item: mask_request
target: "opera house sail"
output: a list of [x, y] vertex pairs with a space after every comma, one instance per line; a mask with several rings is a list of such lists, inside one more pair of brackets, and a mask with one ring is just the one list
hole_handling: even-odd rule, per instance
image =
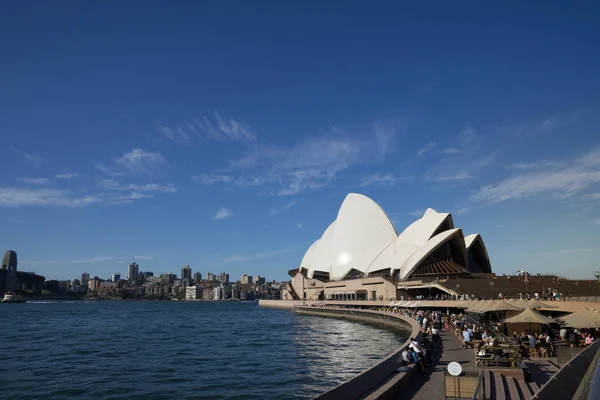
[[[307, 250], [297, 269], [289, 271], [293, 278], [287, 294], [290, 298], [299, 299], [301, 293], [311, 298], [322, 298], [334, 287], [338, 287], [340, 293], [344, 291], [356, 298], [363, 296], [370, 298], [375, 294], [374, 288], [366, 286], [390, 283], [389, 287], [385, 289], [388, 293], [397, 289], [395, 283], [416, 280], [426, 280], [455, 277], [464, 278], [476, 273], [491, 273], [490, 260], [481, 235], [477, 234], [464, 235], [462, 229], [455, 227], [452, 215], [428, 208], [422, 216], [399, 233], [383, 209], [371, 199], [361, 194], [351, 193], [344, 199], [335, 219]], [[358, 290], [347, 286], [351, 280], [360, 280], [364, 289]], [[381, 293], [382, 288], [378, 287], [376, 292]]]

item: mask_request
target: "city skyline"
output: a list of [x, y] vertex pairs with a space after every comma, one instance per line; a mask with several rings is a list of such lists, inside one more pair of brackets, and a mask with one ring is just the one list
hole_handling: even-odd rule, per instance
[[142, 270], [175, 272], [188, 263], [193, 271], [227, 271], [234, 278], [250, 271], [281, 282], [289, 279], [285, 272], [298, 267], [308, 246], [327, 228], [346, 193], [362, 193], [380, 204], [396, 226], [407, 226], [430, 208], [460, 216], [462, 229], [483, 235], [495, 273], [506, 274], [521, 270], [592, 280], [600, 250], [596, 239], [600, 233], [600, 141], [596, 132], [600, 122], [600, 57], [597, 48], [599, 10], [576, 5], [570, 13], [547, 4], [525, 7], [515, 3], [494, 11], [476, 1], [437, 7], [383, 1], [377, 9], [359, 4], [299, 4], [235, 1], [236, 14], [226, 3], [150, 4], [136, 0], [124, 4], [73, 4], [63, 8], [51, 3], [9, 4], [0, 16], [0, 50], [7, 60], [3, 63], [0, 130], [6, 148], [0, 160], [0, 247], [19, 253], [19, 270], [35, 272], [52, 280], [78, 276], [83, 272], [105, 277], [136, 261]]

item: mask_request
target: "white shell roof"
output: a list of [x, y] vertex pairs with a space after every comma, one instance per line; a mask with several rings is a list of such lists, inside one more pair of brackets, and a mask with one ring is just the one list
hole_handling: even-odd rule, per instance
[[450, 226], [453, 228], [452, 216], [448, 213], [439, 213], [433, 209], [428, 208], [425, 212], [422, 218], [418, 219], [406, 228], [399, 236], [399, 241], [409, 243], [419, 247], [425, 244], [434, 234], [439, 227], [449, 218], [451, 223]]
[[323, 234], [316, 249], [311, 266], [308, 272], [308, 277], [312, 278], [315, 272], [313, 271], [330, 272], [331, 264], [331, 245], [333, 241], [334, 231], [335, 231], [336, 221], [333, 221], [326, 230]]
[[[441, 233], [435, 236], [410, 257], [401, 268], [399, 279], [403, 280], [410, 276], [419, 265], [423, 261], [432, 253], [442, 245], [450, 240], [459, 234], [464, 244], [462, 229], [456, 228]], [[462, 253], [466, 255], [466, 252]]]
[[368, 267], [366, 272], [370, 273], [386, 269], [390, 269], [393, 275], [393, 270], [398, 270], [406, 261], [414, 253], [418, 250], [418, 247], [411, 244], [402, 242], [398, 239], [384, 249], [372, 262]]
[[313, 269], [311, 267], [320, 239], [317, 239], [309, 248], [305, 254], [300, 265], [301, 268], [306, 268], [308, 271], [308, 275], [311, 279], [312, 277], [312, 273]]
[[[438, 213], [435, 209], [428, 208], [422, 217], [410, 225], [399, 235], [386, 214], [377, 203], [362, 194], [350, 193], [345, 198], [339, 210], [336, 220], [330, 224], [321, 237], [311, 245], [302, 259], [301, 267], [308, 269], [308, 277], [312, 278], [315, 271], [327, 272], [332, 280], [342, 279], [353, 269], [369, 274], [378, 271], [389, 269], [392, 274], [400, 269], [400, 280], [408, 278], [425, 258], [442, 245], [460, 235], [460, 246], [466, 262], [466, 250], [479, 240], [487, 256], [487, 251], [480, 235], [474, 234], [463, 238], [462, 230], [454, 228], [452, 217], [450, 213]], [[451, 229], [432, 236], [447, 220]]]
[[368, 263], [359, 264], [359, 258], [367, 253], [373, 253], [374, 257], [397, 238], [396, 230], [386, 214], [376, 202], [361, 194], [349, 193], [346, 197], [340, 208], [338, 213], [331, 251], [332, 263], [330, 277], [336, 278], [345, 276], [348, 271], [353, 268], [362, 272], [366, 271]]
[[479, 241], [484, 251], [485, 255], [485, 256], [489, 261], [489, 258], [487, 250], [482, 238], [479, 234], [471, 234], [465, 237], [465, 245], [467, 250], [469, 250], [475, 243], [475, 242]]

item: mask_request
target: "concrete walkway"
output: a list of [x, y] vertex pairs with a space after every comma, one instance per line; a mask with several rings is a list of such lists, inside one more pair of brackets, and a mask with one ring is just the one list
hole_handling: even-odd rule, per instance
[[434, 355], [434, 360], [435, 366], [431, 366], [426, 369], [425, 373], [415, 376], [411, 383], [398, 399], [437, 400], [445, 400], [444, 377], [449, 363], [455, 361], [460, 363], [464, 371], [469, 372], [477, 372], [473, 349], [463, 349], [462, 345], [458, 338], [452, 332], [441, 332], [442, 344], [441, 354]]

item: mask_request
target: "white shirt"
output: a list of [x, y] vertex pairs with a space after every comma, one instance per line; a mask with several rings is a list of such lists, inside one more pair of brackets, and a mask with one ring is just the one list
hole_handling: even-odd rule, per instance
[[421, 351], [421, 350], [416, 342], [411, 342], [410, 346], [409, 344], [409, 348], [410, 348], [416, 352], [416, 353], [420, 353]]
[[406, 349], [402, 352], [402, 357], [404, 361], [408, 363], [410, 362], [409, 353]]
[[435, 335], [439, 334], [439, 329], [438, 329], [434, 327], [434, 328], [431, 329], [432, 334]]

